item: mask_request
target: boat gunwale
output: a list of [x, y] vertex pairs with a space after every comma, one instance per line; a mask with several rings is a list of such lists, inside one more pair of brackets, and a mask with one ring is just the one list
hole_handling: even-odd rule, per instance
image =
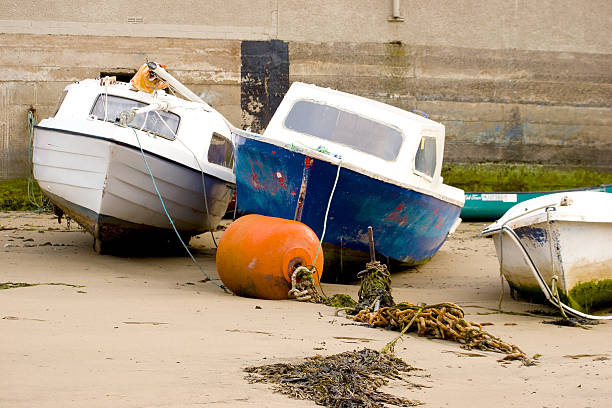
[[[464, 205], [465, 201], [454, 200], [452, 197], [430, 190], [428, 190], [395, 180], [389, 178], [378, 174], [373, 173], [349, 162], [343, 162], [341, 158], [334, 155], [321, 152], [306, 146], [297, 146], [293, 143], [287, 143], [266, 137], [262, 135], [232, 127], [232, 134], [256, 141], [261, 141], [278, 147], [324, 161], [336, 166], [341, 165], [341, 166], [370, 178], [420, 193], [462, 208]], [[441, 185], [454, 188], [454, 187], [441, 183], [438, 184]]]
[[[140, 151], [139, 147], [132, 144], [115, 139], [97, 135], [58, 128], [53, 128], [39, 125], [35, 125], [35, 129], [39, 129], [58, 132], [76, 136], [91, 138], [108, 142], [135, 150]], [[230, 184], [235, 184], [235, 180], [227, 180], [217, 175], [195, 168], [183, 163], [173, 160], [158, 153], [155, 153], [143, 148], [142, 151], [146, 154], [151, 156], [195, 172], [202, 173], [208, 176]]]

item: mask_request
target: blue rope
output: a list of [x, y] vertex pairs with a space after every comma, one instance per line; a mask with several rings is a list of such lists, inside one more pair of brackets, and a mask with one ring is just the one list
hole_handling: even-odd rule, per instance
[[142, 157], [147, 170], [150, 176], [155, 190], [162, 205], [162, 207], [176, 234], [183, 247], [194, 263], [200, 270], [208, 280], [221, 289], [228, 293], [230, 293], [228, 289], [223, 284], [219, 284], [212, 279], [204, 270], [189, 250], [179, 233], [166, 207], [163, 199], [159, 191], [152, 173], [149, 166], [138, 136], [136, 130], [130, 127], [130, 128], [134, 133], [139, 146]]
[[41, 191], [40, 200], [36, 197], [35, 186], [35, 182], [33, 176], [33, 145], [34, 129], [37, 123], [33, 108], [30, 108], [27, 113], [27, 126], [29, 135], [28, 154], [30, 173], [28, 177], [27, 188], [27, 196], [30, 203], [37, 208], [33, 211], [39, 213], [50, 209], [48, 203], [45, 203], [45, 198]]
[[428, 114], [422, 111], [417, 109], [414, 109], [409, 112], [419, 114], [423, 116], [427, 119], [428, 119]]

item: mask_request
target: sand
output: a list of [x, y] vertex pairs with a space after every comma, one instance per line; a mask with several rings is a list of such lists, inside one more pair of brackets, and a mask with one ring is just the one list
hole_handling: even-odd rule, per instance
[[[270, 301], [242, 298], [224, 293], [210, 282], [199, 282], [205, 277], [186, 256], [131, 257], [99, 256], [92, 249], [92, 238], [73, 223], [69, 230], [48, 214], [0, 213], [0, 282], [61, 283], [81, 286], [46, 285], [0, 290], [0, 407], [200, 407], [204, 406], [253, 407], [315, 406], [313, 402], [293, 400], [272, 392], [267, 384], [248, 384], [242, 371], [245, 366], [298, 360], [318, 353], [326, 355], [367, 347], [379, 350], [397, 333], [355, 325], [328, 306], [292, 301]], [[424, 370], [411, 380], [427, 388], [415, 388], [399, 383], [386, 386], [383, 390], [423, 402], [429, 407], [608, 407], [612, 402], [612, 323], [594, 326], [589, 330], [543, 324], [547, 317], [500, 314], [479, 314], [496, 307], [501, 287], [493, 242], [478, 235], [484, 223], [464, 223], [428, 264], [413, 270], [393, 274], [393, 294], [396, 301], [427, 302], [451, 301], [464, 306], [469, 321], [493, 323], [485, 329], [522, 348], [528, 355], [541, 354], [538, 365], [529, 367], [516, 362], [504, 365], [496, 361], [502, 355], [479, 351], [468, 353], [452, 342], [422, 338], [410, 333], [396, 347], [396, 354], [410, 364]], [[214, 250], [208, 234], [191, 239], [198, 260], [208, 274], [216, 278]], [[552, 309], [506, 298], [503, 310], [519, 312]], [[356, 296], [358, 285], [323, 284], [325, 294], [346, 293]]]

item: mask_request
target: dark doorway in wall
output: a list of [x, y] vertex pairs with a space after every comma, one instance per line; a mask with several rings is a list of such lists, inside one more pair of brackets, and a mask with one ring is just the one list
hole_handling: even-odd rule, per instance
[[102, 78], [106, 76], [114, 76], [116, 77], [117, 81], [129, 83], [132, 77], [135, 75], [136, 71], [134, 70], [132, 71], [106, 71], [100, 72], [100, 78]]
[[251, 127], [251, 131], [259, 133], [265, 129], [289, 87], [289, 64], [288, 43], [278, 40], [268, 41], [243, 41], [241, 45], [241, 98], [242, 124], [243, 128]]

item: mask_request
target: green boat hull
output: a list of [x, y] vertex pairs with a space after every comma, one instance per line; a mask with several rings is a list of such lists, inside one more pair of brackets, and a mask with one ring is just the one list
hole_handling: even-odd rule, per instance
[[612, 184], [593, 186], [589, 187], [561, 190], [538, 192], [500, 192], [496, 193], [470, 192], [465, 193], [465, 203], [460, 216], [463, 220], [495, 220], [501, 217], [512, 207], [518, 203], [537, 197], [555, 193], [575, 191], [582, 191], [605, 192], [612, 193]]

